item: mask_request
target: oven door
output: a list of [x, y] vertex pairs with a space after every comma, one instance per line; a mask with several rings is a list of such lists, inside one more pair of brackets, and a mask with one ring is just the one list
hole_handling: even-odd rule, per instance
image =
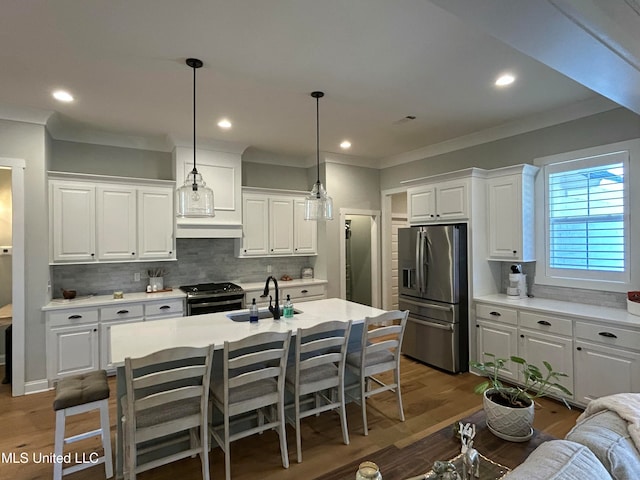
[[205, 297], [188, 299], [187, 302], [187, 316], [230, 311], [244, 309], [244, 294], [243, 294], [231, 295], [220, 298]]

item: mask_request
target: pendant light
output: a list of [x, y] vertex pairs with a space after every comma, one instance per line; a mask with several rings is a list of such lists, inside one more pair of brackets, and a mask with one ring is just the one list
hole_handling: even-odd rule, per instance
[[324, 187], [320, 181], [319, 143], [319, 99], [323, 97], [324, 93], [320, 91], [315, 91], [310, 94], [316, 100], [316, 140], [317, 180], [310, 193], [305, 199], [305, 220], [316, 220], [320, 221], [333, 219], [333, 204], [332, 199], [327, 193]]
[[188, 58], [185, 63], [193, 69], [193, 168], [186, 178], [183, 185], [177, 189], [177, 216], [190, 218], [211, 217], [215, 217], [213, 192], [211, 188], [207, 187], [201, 175], [196, 168], [196, 69], [200, 68], [204, 65], [201, 60], [193, 58]]

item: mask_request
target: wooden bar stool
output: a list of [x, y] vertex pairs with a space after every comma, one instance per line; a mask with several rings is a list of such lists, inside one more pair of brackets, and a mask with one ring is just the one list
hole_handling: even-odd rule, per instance
[[[105, 455], [96, 459], [89, 456], [84, 456], [89, 462], [76, 464], [63, 469], [62, 461], [55, 461], [53, 480], [60, 480], [64, 476], [103, 463], [105, 467], [106, 478], [111, 478], [113, 474], [111, 443], [108, 408], [109, 388], [106, 371], [102, 370], [68, 377], [60, 379], [56, 387], [56, 395], [53, 405], [56, 415], [54, 453], [57, 459], [62, 458], [64, 445], [85, 439], [101, 435]], [[65, 438], [65, 417], [100, 409], [100, 428], [84, 433]]]

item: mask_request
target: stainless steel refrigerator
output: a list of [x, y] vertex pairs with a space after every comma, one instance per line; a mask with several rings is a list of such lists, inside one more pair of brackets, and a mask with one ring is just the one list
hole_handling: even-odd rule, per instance
[[467, 268], [467, 224], [455, 224], [413, 227], [398, 230], [399, 309], [410, 311], [401, 352], [432, 366], [454, 373], [468, 371], [468, 299]]

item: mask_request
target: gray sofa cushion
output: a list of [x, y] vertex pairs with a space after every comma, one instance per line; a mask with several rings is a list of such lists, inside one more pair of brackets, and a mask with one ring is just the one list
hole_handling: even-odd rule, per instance
[[503, 480], [610, 480], [611, 476], [590, 450], [584, 446], [568, 440], [553, 440], [544, 443], [534, 450], [524, 463], [505, 476]]
[[605, 410], [591, 416], [578, 424], [567, 434], [566, 439], [586, 445], [596, 456], [615, 480], [635, 480], [640, 479], [640, 455], [629, 435], [627, 422], [620, 417], [615, 412]]

